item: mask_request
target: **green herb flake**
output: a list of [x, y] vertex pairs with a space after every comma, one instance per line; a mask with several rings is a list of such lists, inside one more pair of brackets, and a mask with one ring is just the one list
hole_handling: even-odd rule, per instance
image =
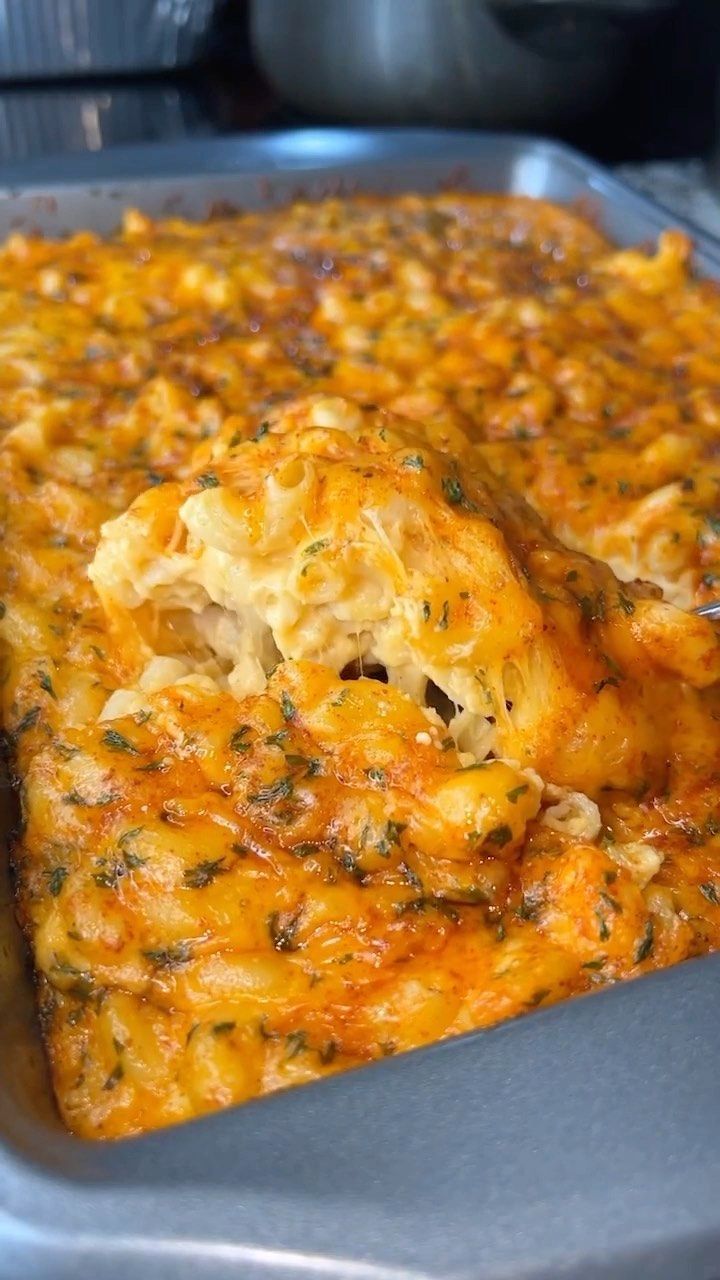
[[198, 476], [196, 482], [199, 487], [204, 490], [207, 489], [219, 487], [220, 482], [217, 476], [214, 472], [209, 471], [203, 473]]
[[42, 672], [38, 678], [38, 682], [40, 686], [53, 700], [57, 701], [57, 697], [50, 675], [46, 672]]
[[583, 619], [587, 622], [605, 621], [605, 594], [602, 589], [593, 597], [585, 595], [578, 598], [578, 602]]
[[516, 804], [519, 798], [528, 792], [529, 788], [529, 784], [522, 784], [513, 788], [506, 793], [508, 799], [512, 804]]
[[704, 882], [699, 885], [699, 889], [703, 896], [713, 905], [720, 906], [720, 890], [717, 885], [711, 882]]
[[412, 455], [408, 455], [403, 459], [402, 464], [403, 468], [418, 471], [424, 469], [425, 465], [423, 457], [419, 454]]
[[152, 760], [143, 765], [137, 767], [135, 771], [147, 773], [157, 772], [166, 773], [171, 767], [171, 761], [165, 758], [161, 758]]
[[322, 1065], [328, 1065], [335, 1059], [337, 1052], [337, 1045], [335, 1041], [331, 1039], [323, 1048], [318, 1051], [319, 1060]]
[[69, 873], [67, 868], [63, 866], [57, 866], [50, 871], [45, 873], [48, 884], [48, 891], [52, 897], [57, 897], [60, 893]]
[[105, 1081], [102, 1087], [104, 1091], [112, 1091], [122, 1079], [124, 1075], [124, 1066], [119, 1060]]
[[141, 951], [143, 955], [156, 969], [166, 969], [170, 970], [181, 967], [192, 959], [192, 951], [188, 941], [180, 941], [164, 947], [152, 948]]
[[319, 855], [322, 851], [322, 846], [315, 842], [302, 842], [288, 849], [289, 853], [300, 859], [304, 859], [308, 857]]
[[294, 1059], [298, 1054], [307, 1050], [308, 1046], [306, 1032], [302, 1030], [299, 1030], [288, 1033], [285, 1038], [287, 1047], [286, 1061]]
[[145, 828], [142, 826], [137, 826], [137, 827], [129, 829], [122, 833], [118, 838], [116, 844], [124, 851], [127, 844], [139, 836]]
[[134, 755], [138, 755], [140, 751], [121, 733], [114, 728], [109, 728], [102, 734], [102, 742], [105, 747], [114, 752], [125, 752]]
[[213, 1025], [212, 1030], [213, 1035], [218, 1036], [229, 1035], [236, 1027], [236, 1022], [231, 1020], [219, 1022]]
[[526, 1003], [526, 1007], [531, 1008], [536, 1007], [544, 1001], [551, 993], [550, 989], [543, 989], [545, 988], [536, 990]]
[[115, 802], [120, 799], [120, 793], [116, 792], [103, 792], [93, 799], [85, 797], [75, 789], [73, 789], [62, 796], [62, 801], [67, 804], [73, 805], [78, 807], [95, 808], [105, 807]]
[[41, 707], [38, 705], [29, 709], [17, 724], [13, 732], [13, 738], [17, 739], [24, 733], [36, 725], [41, 715]]
[[259, 441], [270, 432], [270, 422], [266, 420], [261, 422], [253, 438], [255, 442]]
[[618, 607], [628, 616], [632, 615], [635, 611], [635, 602], [622, 592], [618, 591]]
[[606, 919], [602, 912], [596, 908], [595, 913], [598, 924], [599, 937], [600, 941], [607, 941], [610, 937], [610, 930]]
[[322, 770], [322, 761], [318, 758], [309, 758], [300, 754], [290, 753], [286, 753], [285, 758], [288, 765], [293, 768], [305, 768], [305, 777], [311, 777], [318, 776]]
[[455, 506], [465, 504], [465, 497], [463, 489], [458, 479], [452, 476], [442, 478], [442, 490], [446, 500], [449, 504]]
[[446, 630], [448, 626], [449, 616], [449, 602], [447, 599], [443, 604], [442, 610], [437, 625], [438, 629], [442, 630]]
[[97, 886], [113, 890], [117, 888], [120, 878], [125, 874], [126, 868], [117, 862], [93, 874], [92, 878]]
[[422, 610], [422, 615], [425, 622], [429, 621], [431, 614], [431, 606], [429, 601], [423, 601]]
[[486, 838], [488, 843], [491, 843], [501, 848], [508, 844], [513, 838], [512, 828], [506, 824], [502, 824], [490, 831]]
[[250, 750], [251, 744], [245, 741], [246, 736], [251, 730], [251, 726], [247, 724], [243, 724], [230, 735], [229, 746], [231, 750], [237, 753], [242, 753]]
[[387, 787], [387, 776], [384, 770], [375, 766], [364, 771], [369, 781], [381, 788]]
[[376, 846], [377, 852], [384, 857], [388, 857], [392, 846], [400, 844], [400, 836], [407, 829], [407, 824], [398, 822], [390, 819], [387, 823], [382, 836]]
[[273, 804], [280, 800], [289, 798], [292, 794], [294, 789], [294, 784], [291, 776], [284, 776], [262, 787], [255, 793], [248, 797], [249, 802], [253, 804]]
[[285, 721], [289, 721], [293, 719], [296, 714], [296, 708], [292, 700], [287, 692], [283, 690], [281, 697], [281, 702], [280, 702], [282, 714]]
[[186, 887], [194, 889], [204, 888], [213, 882], [218, 875], [227, 874], [228, 868], [223, 865], [223, 857], [212, 860], [204, 860], [183, 872], [183, 882]]
[[307, 545], [303, 550], [303, 556], [312, 556], [329, 547], [330, 545], [330, 538], [321, 538]]
[[302, 910], [298, 909], [295, 913], [290, 915], [276, 911], [269, 914], [267, 922], [268, 930], [274, 949], [280, 952], [289, 952], [297, 950], [299, 945], [296, 937], [301, 920]]
[[654, 945], [654, 925], [652, 919], [649, 919], [646, 925], [644, 933], [636, 952], [635, 958], [635, 962], [639, 964], [646, 960], [652, 953]]
[[596, 694], [600, 693], [608, 686], [619, 688], [620, 681], [618, 677], [614, 676], [609, 676], [598, 681], [593, 684], [593, 689]]

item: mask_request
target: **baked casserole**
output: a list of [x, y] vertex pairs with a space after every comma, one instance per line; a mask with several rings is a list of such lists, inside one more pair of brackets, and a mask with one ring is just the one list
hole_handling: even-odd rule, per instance
[[532, 199], [450, 194], [332, 199], [193, 223], [130, 212], [111, 239], [83, 232], [58, 242], [14, 233], [0, 251], [2, 708], [11, 768], [20, 792], [23, 824], [12, 851], [20, 917], [34, 955], [41, 1017], [59, 1108], [69, 1128], [86, 1138], [124, 1137], [483, 1026], [715, 949], [720, 941], [720, 643], [711, 623], [690, 610], [720, 592], [720, 298], [716, 284], [694, 278], [688, 238], [668, 230], [654, 248], [618, 251], [579, 215]]

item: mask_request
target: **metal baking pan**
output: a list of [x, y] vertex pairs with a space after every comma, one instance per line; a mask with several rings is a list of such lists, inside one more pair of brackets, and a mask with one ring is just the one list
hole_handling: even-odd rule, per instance
[[[720, 955], [701, 959], [503, 1024], [145, 1137], [107, 1144], [88, 1143], [64, 1133], [52, 1107], [34, 1025], [31, 982], [22, 964], [7, 891], [3, 893], [0, 996], [0, 1280], [129, 1280], [300, 1280], [720, 1280]], [[0, 196], [0, 234], [29, 225], [53, 234], [82, 225], [108, 231], [126, 204], [203, 216], [219, 201], [247, 207], [336, 190], [432, 189], [448, 182], [583, 203], [622, 244], [647, 240], [678, 220], [575, 152], [546, 141], [518, 137], [408, 130], [306, 131], [118, 150], [100, 156], [57, 158], [6, 173]], [[720, 243], [696, 233], [701, 270], [720, 277]]]

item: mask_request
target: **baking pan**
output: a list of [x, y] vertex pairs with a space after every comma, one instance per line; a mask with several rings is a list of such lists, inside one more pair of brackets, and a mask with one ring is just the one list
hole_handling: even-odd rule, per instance
[[[23, 965], [6, 889], [3, 893], [0, 1080], [0, 1280], [129, 1280], [296, 1280], [695, 1280], [720, 1280], [720, 955], [707, 957], [524, 1017], [141, 1138], [99, 1145], [65, 1134], [54, 1114], [35, 1030], [31, 982]], [[648, 240], [677, 218], [633, 192], [591, 161], [554, 143], [520, 137], [407, 130], [305, 130], [290, 133], [122, 149], [94, 157], [60, 157], [7, 172], [0, 196], [0, 234], [31, 225], [56, 234], [82, 225], [109, 231], [127, 204], [200, 216], [221, 201], [249, 208], [328, 191], [431, 189], [447, 184], [581, 202], [621, 244]], [[720, 276], [720, 243], [696, 233], [700, 270]]]

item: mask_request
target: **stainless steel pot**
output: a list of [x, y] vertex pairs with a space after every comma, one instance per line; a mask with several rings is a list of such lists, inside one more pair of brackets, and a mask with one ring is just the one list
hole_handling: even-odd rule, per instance
[[588, 109], [602, 101], [621, 72], [633, 45], [629, 35], [673, 0], [251, 0], [251, 31], [256, 60], [283, 100], [314, 114], [369, 121], [477, 122], [490, 125], [545, 126]]

